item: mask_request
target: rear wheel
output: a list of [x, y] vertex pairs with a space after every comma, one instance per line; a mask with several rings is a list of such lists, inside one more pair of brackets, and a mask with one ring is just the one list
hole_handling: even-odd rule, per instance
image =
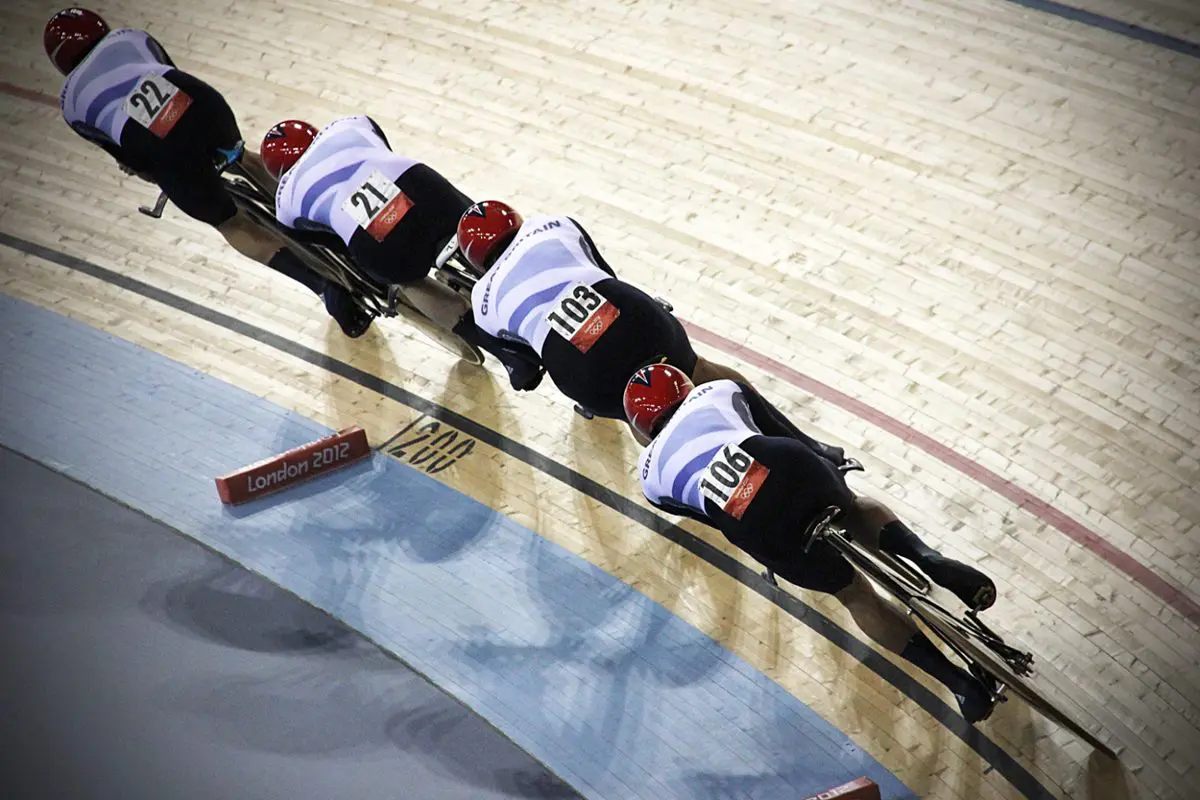
[[486, 361], [483, 351], [435, 323], [405, 299], [403, 292], [398, 286], [393, 286], [394, 305], [407, 320], [411, 324], [444, 350], [473, 365], [480, 366]]
[[943, 637], [962, 655], [969, 659], [1050, 720], [1071, 731], [1089, 743], [1097, 750], [1113, 758], [1117, 756], [1111, 748], [1069, 714], [1062, 710], [1036, 685], [1031, 656], [1001, 643], [1017, 666], [997, 652], [989, 642], [990, 636], [969, 621], [957, 618], [934, 603], [919, 597], [909, 600], [913, 612], [924, 624]]
[[456, 254], [444, 261], [440, 258], [432, 273], [435, 280], [454, 291], [469, 304], [471, 303], [471, 292], [478, 280], [478, 277]]

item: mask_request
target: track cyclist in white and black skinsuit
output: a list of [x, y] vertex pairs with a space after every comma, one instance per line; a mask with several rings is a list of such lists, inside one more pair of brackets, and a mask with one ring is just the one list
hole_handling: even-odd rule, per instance
[[458, 244], [468, 261], [483, 274], [472, 291], [472, 310], [481, 336], [475, 343], [502, 341], [532, 349], [560, 391], [594, 415], [624, 420], [621, 399], [625, 383], [631, 371], [651, 362], [666, 360], [702, 381], [726, 376], [745, 380], [738, 373], [697, 356], [682, 325], [661, 303], [638, 288], [618, 280], [585, 231], [571, 218], [557, 214], [524, 219], [507, 204], [488, 200], [467, 210], [458, 225]]
[[67, 78], [60, 97], [64, 118], [76, 133], [108, 152], [123, 170], [156, 184], [184, 214], [214, 227], [236, 251], [306, 285], [325, 298], [327, 307], [345, 330], [354, 321], [339, 313], [337, 289], [326, 292], [323, 278], [307, 268], [278, 235], [260, 226], [237, 206], [218, 173], [216, 164], [238, 162], [268, 188], [274, 186], [256, 153], [244, 149], [235, 116], [220, 92], [197, 78], [176, 68], [163, 47], [148, 32], [127, 28], [112, 30], [100, 16], [86, 9], [72, 8], [57, 12], [44, 27], [44, 44], [48, 57]]
[[[473, 202], [438, 172], [415, 159], [393, 152], [381, 128], [366, 115], [335, 119], [319, 131], [304, 121], [290, 120], [279, 123], [265, 135], [261, 147], [266, 168], [279, 182], [276, 199], [277, 220], [287, 227], [335, 236], [345, 245], [356, 264], [379, 283], [403, 285], [406, 298], [430, 318], [460, 335], [471, 328], [469, 310], [459, 296], [427, 277], [443, 247], [455, 235], [458, 221]], [[482, 347], [504, 363], [516, 388], [525, 388], [540, 377], [541, 369], [534, 354], [503, 343], [483, 342]]]
[[801, 534], [831, 506], [841, 509], [837, 522], [859, 543], [911, 561], [938, 584], [950, 590], [972, 608], [986, 609], [996, 601], [995, 584], [979, 570], [948, 558], [929, 547], [882, 503], [855, 494], [847, 485], [844, 472], [862, 468], [839, 448], [820, 443], [803, 433], [748, 385], [726, 379], [695, 386], [678, 368], [657, 363], [634, 372], [625, 389], [624, 407], [635, 436], [646, 448], [640, 461], [639, 475], [646, 498], [661, 510], [695, 519], [720, 530], [729, 541], [784, 578], [801, 587], [835, 595], [867, 635], [944, 683], [953, 692], [967, 721], [985, 720], [994, 707], [988, 687], [953, 663], [891, 603], [878, 595], [832, 545], [818, 540], [804, 553]]

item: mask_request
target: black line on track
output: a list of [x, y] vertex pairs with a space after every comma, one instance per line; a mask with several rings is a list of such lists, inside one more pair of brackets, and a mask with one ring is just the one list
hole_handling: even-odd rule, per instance
[[1200, 44], [1129, 23], [1110, 17], [1049, 0], [1008, 0], [1006, 1], [1033, 10], [1042, 12], [1142, 41], [1192, 57], [1200, 58]]
[[729, 555], [655, 513], [557, 461], [464, 416], [347, 363], [226, 314], [147, 283], [90, 262], [0, 231], [0, 244], [87, 275], [221, 327], [326, 370], [438, 420], [443, 421], [579, 491], [680, 546], [724, 572], [768, 600], [854, 658], [904, 694], [965, 743], [1030, 800], [1054, 800], [1055, 796], [1011, 755], [973, 726], [930, 690], [827, 617], [792, 594], [770, 584], [763, 577]]

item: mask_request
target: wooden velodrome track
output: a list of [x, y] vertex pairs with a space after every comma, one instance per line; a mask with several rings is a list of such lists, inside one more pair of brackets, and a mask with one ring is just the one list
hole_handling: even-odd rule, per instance
[[[400, 150], [429, 162], [477, 198], [506, 198], [528, 213], [565, 210], [586, 224], [620, 275], [670, 299], [707, 356], [736, 364], [802, 426], [860, 456], [869, 469], [857, 486], [895, 498], [897, 509], [946, 552], [982, 564], [1000, 583], [1002, 600], [988, 618], [1039, 653], [1082, 716], [1123, 753], [1120, 773], [1016, 701], [980, 728], [1051, 790], [1066, 797], [1195, 797], [1200, 740], [1200, 194], [1200, 58], [999, 0], [744, 0], [738, 3], [293, 0], [204, 3], [122, 0], [97, 6], [112, 24], [149, 28], [179, 62], [227, 94], [251, 143], [274, 121], [299, 116], [319, 125], [340, 114], [370, 113]], [[437, 422], [353, 380], [115, 284], [28, 254], [31, 242], [96, 264], [332, 356], [531, 448], [532, 456], [461, 431], [442, 440], [444, 452], [401, 446], [398, 455], [612, 572], [741, 655], [847, 733], [924, 798], [1020, 797], [966, 740], [917, 703], [742, 582], [539, 468], [543, 456], [634, 499], [636, 446], [617, 424], [582, 421], [550, 387], [515, 396], [499, 372], [469, 368], [399, 319], [354, 342], [342, 338], [308, 293], [237, 257], [211, 232], [171, 211], [158, 223], [133, 211], [156, 194], [72, 134], [51, 107], [62, 82], [41, 52], [41, 27], [56, 4], [10, 0], [1, 19], [0, 228], [2, 289], [158, 351], [335, 427], [360, 423], [377, 444]], [[1189, 0], [1087, 0], [1087, 9], [1193, 41], [1200, 40], [1200, 14]], [[823, 596], [796, 594], [853, 633], [852, 620]], [[688, 522], [694, 537], [732, 554], [720, 537]], [[937, 685], [901, 665], [920, 684], [948, 700]]]

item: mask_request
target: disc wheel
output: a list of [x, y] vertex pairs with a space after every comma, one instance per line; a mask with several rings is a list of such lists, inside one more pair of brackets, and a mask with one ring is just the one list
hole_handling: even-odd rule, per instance
[[427, 338], [444, 350], [475, 366], [480, 366], [486, 361], [483, 351], [454, 334], [438, 326], [407, 301], [401, 292], [398, 297], [397, 307], [400, 311], [400, 315]]

